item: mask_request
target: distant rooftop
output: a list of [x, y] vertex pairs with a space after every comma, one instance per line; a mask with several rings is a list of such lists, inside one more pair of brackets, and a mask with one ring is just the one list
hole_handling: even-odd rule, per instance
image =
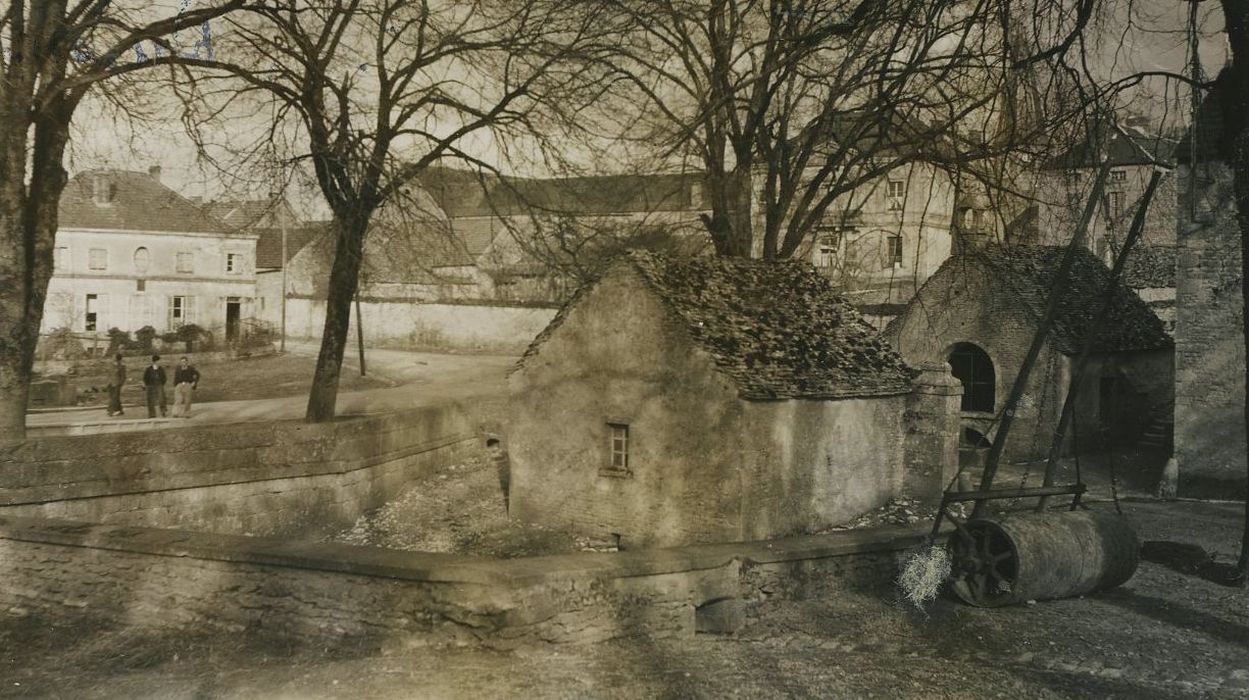
[[59, 223], [60, 227], [111, 230], [125, 230], [180, 233], [184, 232], [234, 234], [238, 232], [215, 218], [202, 207], [160, 183], [158, 168], [152, 173], [105, 169], [81, 171], [69, 181], [59, 202]]

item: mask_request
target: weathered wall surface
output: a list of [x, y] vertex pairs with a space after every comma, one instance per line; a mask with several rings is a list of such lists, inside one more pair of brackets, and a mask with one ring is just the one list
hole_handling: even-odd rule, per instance
[[951, 375], [949, 364], [934, 362], [919, 366], [920, 374], [914, 381], [914, 390], [907, 400], [905, 417], [904, 460], [902, 468], [902, 492], [928, 502], [936, 502], [957, 476], [959, 469], [959, 433], [961, 417], [960, 405], [963, 389], [961, 383]]
[[[608, 541], [618, 534], [626, 547], [743, 539], [739, 497], [747, 475], [740, 470], [736, 436], [744, 405], [730, 381], [716, 372], [711, 358], [692, 344], [686, 332], [634, 276], [618, 274], [605, 277], [573, 308], [559, 329], [512, 377], [508, 447], [511, 466], [510, 514], [518, 519], [567, 527]], [[629, 425], [629, 473], [611, 471], [609, 422]]]
[[1230, 169], [1219, 162], [1199, 163], [1196, 187], [1190, 187], [1195, 174], [1189, 165], [1181, 165], [1178, 172], [1179, 213], [1175, 344], [1175, 456], [1179, 470], [1180, 495], [1234, 497], [1244, 493], [1246, 482], [1246, 448], [1244, 414], [1245, 359], [1242, 333], [1243, 323], [1240, 234], [1235, 217]]
[[[556, 309], [545, 306], [521, 306], [486, 304], [391, 301], [361, 301], [366, 342], [372, 344], [393, 343], [419, 349], [514, 353], [522, 351], [554, 316]], [[287, 299], [287, 333], [293, 337], [318, 338], [324, 330], [325, 300], [302, 297]], [[351, 337], [355, 337], [355, 318], [353, 310]]]
[[903, 477], [906, 396], [827, 401], [792, 400], [777, 402], [745, 402], [735, 433], [746, 486], [742, 491], [743, 539], [755, 539], [821, 530], [844, 522], [881, 505], [901, 492]]
[[55, 436], [29, 440], [0, 458], [0, 515], [53, 517], [151, 527], [186, 527], [226, 533], [270, 534], [314, 531], [348, 525], [365, 510], [377, 507], [400, 492], [412, 479], [461, 458], [478, 445], [475, 426], [460, 410], [449, 405], [380, 416], [347, 419], [325, 424], [280, 421], [157, 431], [81, 436]]
[[[934, 275], [888, 330], [887, 338], [910, 365], [917, 366], [926, 363], [947, 363], [954, 345], [961, 342], [973, 343], [985, 351], [993, 362], [995, 373], [995, 404], [993, 412], [963, 412], [961, 423], [993, 439], [996, 429], [996, 415], [1004, 405], [1036, 331], [1035, 321], [1020, 308], [1018, 299], [989, 284], [982, 266], [969, 262], [965, 265], [951, 266]], [[1014, 421], [1004, 454], [1007, 461], [1025, 461], [1039, 458], [1047, 451], [1061, 407], [1061, 402], [1068, 380], [1066, 358], [1047, 342], [1042, 348]]]
[[685, 636], [693, 635], [699, 606], [715, 601], [823, 595], [846, 585], [887, 585], [896, 573], [896, 553], [920, 543], [920, 532], [897, 528], [770, 541], [605, 554], [581, 554], [505, 560], [407, 552], [326, 543], [300, 544], [275, 538], [255, 538], [0, 516], [0, 560], [5, 561], [5, 576], [0, 578], [0, 608], [13, 615], [36, 614], [51, 622], [96, 620], [165, 631], [219, 631], [266, 635], [326, 646], [367, 641], [395, 647], [435, 643], [481, 643], [504, 647], [536, 642], [591, 642], [632, 635]]
[[[1174, 353], [1168, 350], [1092, 355], [1076, 400], [1074, 420], [1080, 449], [1086, 449], [1094, 444], [1093, 440], [1105, 440], [1108, 445], [1138, 439], [1154, 415], [1164, 415], [1169, 418], [1175, 389]], [[1117, 405], [1102, 406], [1102, 379], [1113, 379], [1121, 380], [1125, 388], [1118, 398], [1110, 397]], [[1074, 372], [1074, 357], [1070, 361]]]

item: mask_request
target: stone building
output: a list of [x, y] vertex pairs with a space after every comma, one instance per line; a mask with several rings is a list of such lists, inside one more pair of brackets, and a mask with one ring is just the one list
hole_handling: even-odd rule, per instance
[[[963, 385], [961, 439], [965, 447], [987, 446], [994, 438], [1000, 415], [1047, 306], [1051, 284], [1065, 249], [1058, 246], [989, 246], [955, 255], [930, 279], [884, 334], [909, 363], [948, 362]], [[1173, 345], [1160, 320], [1133, 291], [1120, 283], [1114, 288], [1110, 314], [1092, 344], [1091, 362], [1075, 403], [1074, 434], [1078, 450], [1115, 441], [1130, 442], [1138, 439], [1155, 419], [1168, 421], [1172, 395]], [[1057, 317], [1029, 378], [1024, 398], [1019, 406], [1004, 453], [1008, 461], [1030, 461], [1047, 455], [1078, 356], [1104, 294], [1111, 271], [1089, 252], [1081, 250], [1061, 294]]]
[[131, 332], [147, 325], [162, 333], [192, 323], [213, 331], [218, 339], [232, 340], [241, 334], [243, 323], [254, 315], [253, 301], [256, 296], [256, 234], [234, 230], [206, 213], [201, 207], [161, 184], [159, 166], [146, 173], [112, 170], [92, 170], [78, 174], [68, 184], [60, 200], [54, 271], [45, 308], [42, 332], [65, 327], [84, 335], [104, 338], [111, 327]]
[[957, 384], [943, 368], [916, 374], [808, 264], [780, 263], [711, 257], [680, 258], [634, 252], [618, 260], [597, 282], [581, 287], [528, 349], [510, 380], [511, 397], [507, 438], [510, 461], [510, 516], [630, 546], [759, 539], [817, 530], [842, 523], [905, 491], [935, 499], [956, 468]]
[[[1174, 140], [1146, 132], [1140, 125], [1124, 126], [1116, 123], [1090, 129], [1074, 146], [1047, 162], [1035, 174], [1037, 215], [1025, 244], [1064, 245], [1062, 237], [1075, 230], [1103, 161], [1110, 166], [1102, 200], [1090, 224], [1086, 239], [1089, 249], [1108, 265], [1125, 238], [1154, 169], [1173, 167]], [[1170, 248], [1176, 245], [1176, 180], [1171, 177], [1164, 177], [1146, 211], [1146, 219], [1139, 244], [1142, 248], [1159, 247]]]
[[1199, 497], [1242, 497], [1246, 489], [1245, 392], [1245, 368], [1241, 263], [1241, 231], [1236, 219], [1232, 171], [1227, 158], [1233, 151], [1222, 130], [1218, 89], [1203, 104], [1193, 128], [1178, 147], [1178, 285], [1176, 293], [1176, 316], [1175, 455], [1180, 495]]

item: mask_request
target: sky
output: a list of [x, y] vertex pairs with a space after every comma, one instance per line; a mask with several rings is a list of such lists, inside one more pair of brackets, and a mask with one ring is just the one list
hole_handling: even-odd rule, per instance
[[[264, 196], [270, 188], [254, 184], [250, 192], [223, 192], [221, 179], [212, 167], [200, 162], [180, 120], [175, 116], [132, 124], [108, 118], [107, 111], [87, 103], [76, 117], [74, 140], [67, 165], [71, 173], [96, 166], [145, 171], [152, 165], [161, 165], [163, 182], [185, 196], [213, 199], [225, 196]], [[1131, 23], [1122, 8], [1099, 18], [1096, 44], [1088, 47], [1092, 69], [1106, 78], [1120, 78], [1141, 70], [1187, 71], [1186, 27], [1188, 3], [1181, 0], [1133, 0]], [[1187, 122], [1187, 94], [1181, 87], [1154, 79], [1135, 92], [1129, 108], [1150, 116], [1158, 128], [1173, 127]], [[1227, 52], [1217, 3], [1202, 3], [1200, 57], [1207, 76], [1215, 75], [1226, 59]], [[298, 183], [289, 194], [306, 218], [325, 218], [328, 214], [313, 183]], [[490, 162], [498, 162], [498, 146], [488, 138], [479, 138], [470, 146], [474, 154]], [[199, 36], [191, 31], [178, 38], [192, 51]], [[216, 136], [227, 142], [238, 135], [227, 132]]]

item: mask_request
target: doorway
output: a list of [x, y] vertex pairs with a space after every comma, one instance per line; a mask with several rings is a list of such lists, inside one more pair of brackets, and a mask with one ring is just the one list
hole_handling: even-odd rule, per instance
[[229, 297], [226, 301], [226, 342], [231, 343], [236, 342], [239, 338], [240, 333], [241, 311], [241, 300], [237, 297]]

